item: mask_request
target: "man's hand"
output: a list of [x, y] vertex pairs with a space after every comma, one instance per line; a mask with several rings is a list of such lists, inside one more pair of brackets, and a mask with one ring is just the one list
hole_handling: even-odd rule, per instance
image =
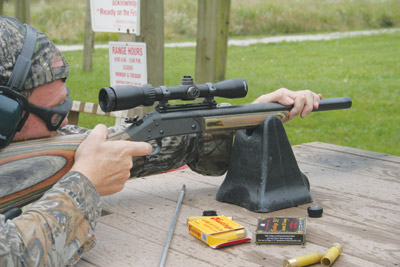
[[106, 126], [102, 125], [97, 125], [93, 130], [77, 149], [75, 156], [75, 163], [70, 171], [78, 171], [85, 175], [93, 184], [101, 196], [109, 195], [121, 191], [124, 186], [126, 181], [130, 176], [130, 170], [133, 166], [132, 157], [146, 155], [152, 152], [152, 147], [150, 144], [143, 142], [121, 141], [106, 141], [108, 130]]
[[320, 100], [323, 96], [321, 94], [317, 94], [309, 90], [297, 91], [292, 91], [285, 88], [281, 88], [271, 93], [263, 95], [257, 98], [253, 103], [265, 103], [276, 102], [285, 105], [294, 105], [290, 112], [289, 120], [295, 117], [300, 114], [300, 117], [303, 118], [309, 114], [313, 109], [317, 109], [319, 105]]

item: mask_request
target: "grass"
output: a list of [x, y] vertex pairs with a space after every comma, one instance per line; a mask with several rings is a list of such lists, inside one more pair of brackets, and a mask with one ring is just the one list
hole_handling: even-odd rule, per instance
[[[400, 27], [400, 0], [394, 0], [280, 0], [231, 0], [230, 25], [230, 35], [239, 36], [262, 35], [274, 35], [300, 33], [309, 33], [383, 28]], [[30, 0], [31, 12], [31, 24], [49, 35], [56, 44], [77, 43], [83, 43], [85, 11], [86, 1], [78, 0]], [[164, 0], [164, 28], [166, 40], [179, 40], [183, 38], [195, 38], [197, 26], [197, 12], [198, 0]], [[109, 41], [118, 39], [118, 33], [95, 33], [95, 43], [105, 43]], [[4, 15], [14, 16], [14, 1], [4, 1]]]
[[[400, 128], [397, 105], [400, 101], [400, 48], [398, 44], [400, 33], [361, 37], [357, 37], [327, 41], [265, 44], [254, 45], [246, 47], [230, 47], [228, 51], [227, 74], [226, 78], [245, 78], [249, 84], [249, 93], [247, 98], [227, 101], [236, 104], [248, 103], [261, 94], [283, 87], [295, 90], [308, 89], [321, 93], [326, 97], [350, 96], [353, 100], [353, 107], [348, 110], [314, 113], [303, 119], [297, 118], [286, 124], [285, 127], [292, 145], [308, 142], [319, 141], [390, 154], [400, 156]], [[80, 73], [82, 53], [78, 51], [63, 53], [71, 65], [71, 76], [67, 81], [73, 98], [97, 103], [97, 95], [100, 88], [109, 85], [108, 53], [106, 49], [97, 49], [94, 58], [94, 71], [90, 73]], [[165, 48], [165, 84], [170, 86], [179, 84], [181, 76], [194, 74], [195, 47], [191, 48]], [[82, 126], [91, 127], [100, 122], [112, 125], [114, 120], [106, 120], [102, 117], [84, 115], [80, 121]]]

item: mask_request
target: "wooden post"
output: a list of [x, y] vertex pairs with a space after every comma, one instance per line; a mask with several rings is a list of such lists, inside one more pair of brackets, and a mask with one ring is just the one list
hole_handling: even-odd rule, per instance
[[0, 0], [0, 15], [3, 15], [4, 1], [5, 0]]
[[30, 0], [15, 0], [15, 18], [16, 18], [23, 23], [31, 24], [30, 23]]
[[[153, 85], [154, 87], [164, 85], [164, 5], [163, 0], [142, 0], [140, 3], [140, 37], [132, 34], [119, 34], [119, 41], [134, 42], [146, 42], [147, 58], [147, 71], [148, 83]], [[147, 113], [155, 108], [151, 107], [145, 107], [143, 112]]]
[[198, 16], [197, 37], [196, 60], [196, 75], [195, 77], [196, 83], [215, 82], [220, 81], [225, 79], [227, 51], [230, 6], [231, 0], [198, 0]]
[[136, 42], [146, 42], [147, 58], [147, 62], [148, 82], [154, 86], [164, 85], [164, 5], [163, 0], [142, 0], [140, 3], [140, 35], [138, 36], [131, 34], [119, 34], [119, 41]]
[[85, 22], [85, 33], [84, 42], [83, 59], [83, 63], [82, 68], [83, 72], [88, 72], [92, 71], [92, 58], [94, 39], [94, 33], [92, 29], [91, 20], [90, 0], [86, 0]]

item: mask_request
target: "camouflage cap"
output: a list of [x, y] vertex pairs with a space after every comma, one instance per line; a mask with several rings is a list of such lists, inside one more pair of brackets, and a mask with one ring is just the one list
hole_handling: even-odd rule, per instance
[[[23, 92], [27, 96], [29, 96], [32, 88], [35, 88], [46, 83], [52, 82], [58, 79], [67, 78], [69, 74], [69, 66], [59, 51], [51, 40], [43, 33], [38, 31], [36, 44], [32, 58], [32, 63], [31, 68], [24, 85]], [[26, 28], [21, 22], [14, 18], [0, 16], [0, 85], [6, 85], [10, 78], [19, 54], [20, 54], [25, 40]]]

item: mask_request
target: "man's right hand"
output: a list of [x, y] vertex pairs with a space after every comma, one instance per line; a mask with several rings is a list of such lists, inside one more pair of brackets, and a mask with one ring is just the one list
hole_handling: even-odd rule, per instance
[[93, 184], [101, 196], [109, 195], [121, 191], [124, 186], [126, 181], [130, 176], [130, 170], [133, 165], [132, 157], [147, 155], [152, 152], [152, 146], [145, 142], [119, 141], [106, 141], [108, 134], [108, 130], [106, 126], [101, 124], [96, 126], [93, 130], [77, 149], [75, 156], [75, 162], [71, 170], [80, 172], [88, 178]]

